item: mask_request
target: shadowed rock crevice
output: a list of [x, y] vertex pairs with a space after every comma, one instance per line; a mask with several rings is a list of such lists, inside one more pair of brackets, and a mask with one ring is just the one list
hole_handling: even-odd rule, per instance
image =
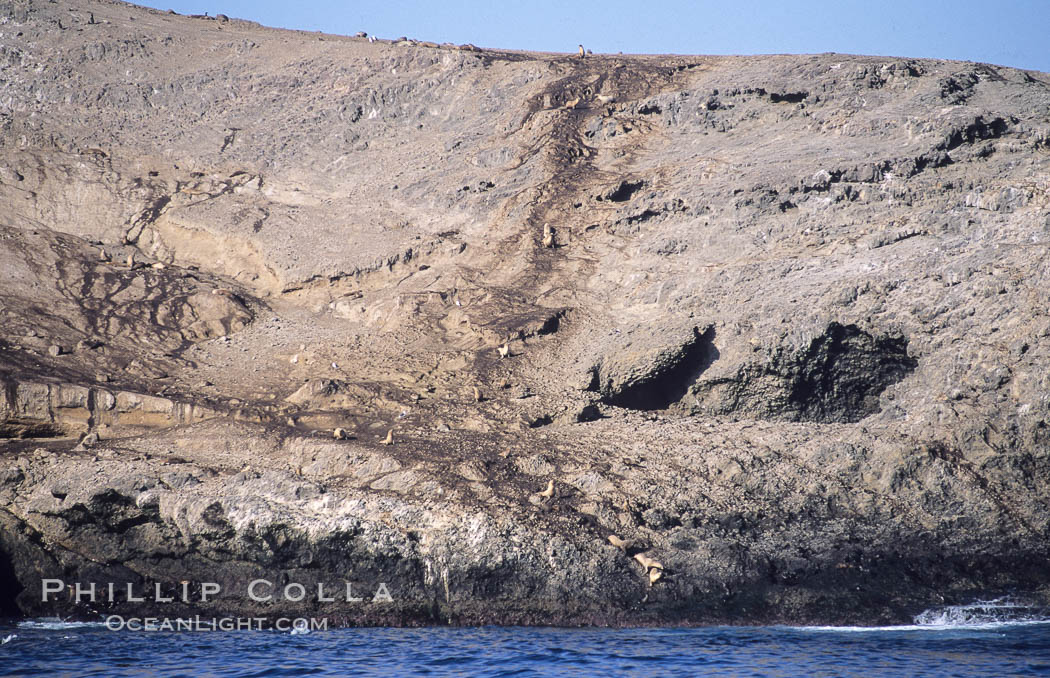
[[639, 181], [631, 182], [629, 181], [622, 181], [613, 189], [597, 197], [597, 201], [607, 200], [611, 202], [624, 202], [628, 201], [633, 197], [635, 193], [645, 187], [645, 181]]
[[985, 120], [983, 116], [977, 116], [972, 122], [951, 130], [943, 144], [943, 150], [952, 151], [964, 144], [972, 144], [978, 141], [989, 139], [997, 139], [1003, 137], [1010, 129], [1010, 124], [1001, 117], [996, 117], [989, 121]]
[[698, 384], [693, 392], [701, 409], [715, 414], [738, 414], [776, 420], [849, 423], [858, 421], [879, 411], [879, 397], [886, 388], [900, 381], [915, 369], [918, 362], [907, 354], [907, 338], [898, 336], [875, 336], [854, 326], [833, 322], [803, 349], [795, 351], [776, 348], [766, 364], [743, 367], [733, 378], [712, 380]]
[[[666, 409], [681, 400], [688, 392], [690, 387], [703, 372], [717, 359], [719, 354], [713, 343], [715, 331], [712, 326], [701, 333], [698, 328], [693, 328], [693, 336], [691, 340], [677, 348], [665, 352], [654, 361], [649, 369], [636, 378], [626, 381], [615, 387], [607, 383], [602, 387], [603, 403], [636, 410], [653, 410]], [[599, 383], [608, 380], [599, 377]]]
[[13, 417], [0, 422], [0, 439], [54, 438], [63, 436], [67, 433], [62, 427], [52, 422], [43, 421], [24, 418]]
[[772, 103], [799, 103], [805, 100], [809, 96], [809, 92], [801, 91], [799, 92], [785, 92], [783, 93], [771, 92], [769, 96]]
[[4, 552], [0, 552], [0, 618], [16, 616], [19, 612], [16, 602], [16, 597], [22, 588], [16, 578], [14, 570], [9, 557]]
[[914, 369], [917, 363], [907, 355], [907, 340], [902, 337], [874, 337], [853, 325], [844, 326], [833, 322], [822, 335], [815, 338], [797, 362], [788, 362], [783, 367], [791, 387], [786, 413], [800, 420], [831, 422], [854, 422], [879, 411], [878, 396], [889, 386], [901, 380]]

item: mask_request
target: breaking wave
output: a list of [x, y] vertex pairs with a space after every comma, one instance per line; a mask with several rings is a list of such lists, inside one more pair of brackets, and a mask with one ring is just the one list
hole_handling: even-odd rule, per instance
[[991, 600], [977, 600], [966, 605], [951, 605], [925, 610], [911, 619], [911, 623], [885, 627], [796, 627], [804, 631], [825, 631], [837, 633], [866, 633], [885, 631], [922, 631], [981, 630], [1044, 623], [1050, 623], [1050, 609], [1010, 598], [995, 598]]
[[998, 598], [991, 600], [980, 600], [969, 604], [942, 606], [926, 610], [914, 617], [912, 624], [881, 626], [818, 626], [796, 627], [806, 631], [847, 632], [884, 632], [958, 630], [981, 630], [1012, 626], [1050, 624], [1050, 609], [1008, 598]]
[[55, 617], [53, 618], [40, 618], [18, 621], [17, 627], [23, 629], [58, 630], [85, 629], [96, 627], [105, 627], [105, 622], [94, 622], [68, 621]]
[[946, 627], [950, 628], [1017, 624], [1050, 623], [1050, 609], [1006, 598], [1000, 598], [986, 601], [978, 601], [964, 605], [951, 605], [929, 609], [915, 616], [913, 621], [916, 626], [925, 627]]

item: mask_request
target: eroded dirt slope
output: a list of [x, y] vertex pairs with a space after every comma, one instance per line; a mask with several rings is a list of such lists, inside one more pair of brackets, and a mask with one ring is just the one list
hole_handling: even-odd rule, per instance
[[[587, 623], [901, 620], [934, 604], [1008, 592], [1046, 602], [1048, 507], [1050, 75], [981, 64], [851, 56], [687, 57], [536, 54], [273, 30], [235, 19], [181, 16], [103, 0], [56, 3], [0, 1], [0, 410], [0, 612], [91, 614], [101, 606], [39, 603], [40, 577], [85, 581], [202, 582], [221, 574], [231, 591], [255, 577], [389, 583], [395, 602], [300, 606], [354, 623]], [[226, 596], [211, 609], [281, 615], [296, 605], [260, 603]]]

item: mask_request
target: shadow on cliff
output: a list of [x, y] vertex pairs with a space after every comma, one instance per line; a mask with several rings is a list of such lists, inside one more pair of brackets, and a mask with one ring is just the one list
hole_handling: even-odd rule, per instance
[[11, 558], [5, 551], [0, 550], [0, 618], [20, 616], [20, 612], [15, 600], [23, 589], [16, 577]]
[[721, 355], [714, 344], [715, 334], [715, 327], [709, 327], [703, 332], [694, 327], [692, 340], [685, 344], [674, 356], [652, 372], [644, 379], [623, 387], [618, 392], [607, 395], [602, 399], [609, 404], [635, 410], [662, 410], [670, 407], [684, 398], [702, 373], [710, 367]]

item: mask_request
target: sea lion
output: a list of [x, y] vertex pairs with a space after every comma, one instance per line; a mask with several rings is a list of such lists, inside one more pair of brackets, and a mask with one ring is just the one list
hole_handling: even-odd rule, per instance
[[661, 563], [650, 558], [643, 553], [635, 554], [634, 559], [642, 565], [646, 572], [652, 569], [657, 569], [661, 570], [664, 569]]

